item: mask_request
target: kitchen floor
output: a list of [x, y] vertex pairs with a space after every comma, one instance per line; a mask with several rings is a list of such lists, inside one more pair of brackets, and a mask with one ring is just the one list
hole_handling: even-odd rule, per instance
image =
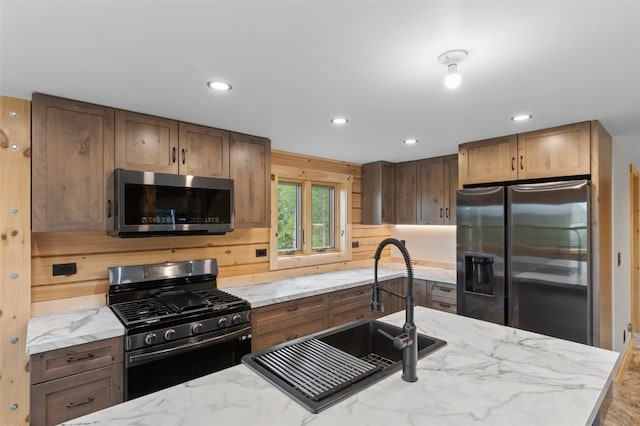
[[618, 386], [616, 394], [612, 399], [611, 404], [602, 424], [605, 426], [628, 426], [640, 424], [640, 345], [637, 340], [634, 347], [630, 364], [626, 372], [620, 385]]

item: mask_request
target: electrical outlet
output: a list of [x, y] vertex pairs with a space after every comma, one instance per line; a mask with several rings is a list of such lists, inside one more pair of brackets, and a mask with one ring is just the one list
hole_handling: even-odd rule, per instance
[[266, 257], [267, 255], [267, 249], [256, 249], [256, 257]]
[[357, 241], [352, 241], [352, 248], [359, 248], [359, 242]]
[[76, 263], [67, 263], [63, 264], [53, 264], [52, 267], [52, 275], [55, 276], [65, 275], [67, 276], [76, 274], [77, 270]]

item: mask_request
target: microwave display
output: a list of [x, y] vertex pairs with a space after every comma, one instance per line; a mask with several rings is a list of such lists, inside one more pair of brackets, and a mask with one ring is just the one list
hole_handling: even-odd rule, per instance
[[125, 203], [127, 207], [124, 219], [126, 225], [146, 225], [150, 224], [165, 225], [206, 224], [214, 224], [229, 223], [231, 219], [230, 204], [230, 191], [221, 189], [178, 187], [134, 184], [125, 184]]

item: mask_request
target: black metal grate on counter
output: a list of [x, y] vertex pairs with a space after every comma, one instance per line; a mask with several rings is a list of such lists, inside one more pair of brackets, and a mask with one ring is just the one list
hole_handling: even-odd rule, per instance
[[288, 383], [308, 398], [314, 401], [319, 401], [328, 396], [381, 370], [380, 366], [373, 365], [344, 352], [316, 339], [311, 339], [258, 355], [255, 360], [275, 375]]

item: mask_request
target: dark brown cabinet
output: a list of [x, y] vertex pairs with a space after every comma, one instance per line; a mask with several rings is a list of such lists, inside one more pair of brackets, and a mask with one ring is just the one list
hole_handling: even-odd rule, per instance
[[269, 139], [231, 132], [230, 137], [230, 178], [234, 180], [234, 188], [235, 226], [239, 228], [248, 227], [269, 227], [271, 216], [271, 187], [270, 183], [271, 173], [271, 151]]
[[395, 188], [396, 184], [395, 171], [395, 164], [382, 161], [362, 165], [361, 173], [362, 191], [362, 214], [361, 223], [377, 225], [382, 224], [391, 224], [395, 223]]
[[117, 337], [32, 355], [30, 364], [31, 372], [31, 384], [30, 421], [33, 426], [53, 425], [123, 402], [123, 337]]
[[156, 172], [177, 174], [179, 171], [180, 155], [178, 143], [178, 121], [126, 111], [117, 110], [115, 121], [116, 146], [115, 153], [115, 163], [117, 168], [142, 171]]
[[113, 185], [111, 177], [114, 166], [114, 110], [110, 108], [34, 93], [32, 103], [32, 232], [107, 230], [113, 210]]
[[396, 163], [395, 172], [396, 179], [395, 198], [395, 208], [396, 224], [416, 224], [417, 204], [417, 169], [415, 160], [407, 162]]
[[431, 158], [417, 161], [417, 224], [455, 224], [456, 193], [458, 178], [457, 155]]

